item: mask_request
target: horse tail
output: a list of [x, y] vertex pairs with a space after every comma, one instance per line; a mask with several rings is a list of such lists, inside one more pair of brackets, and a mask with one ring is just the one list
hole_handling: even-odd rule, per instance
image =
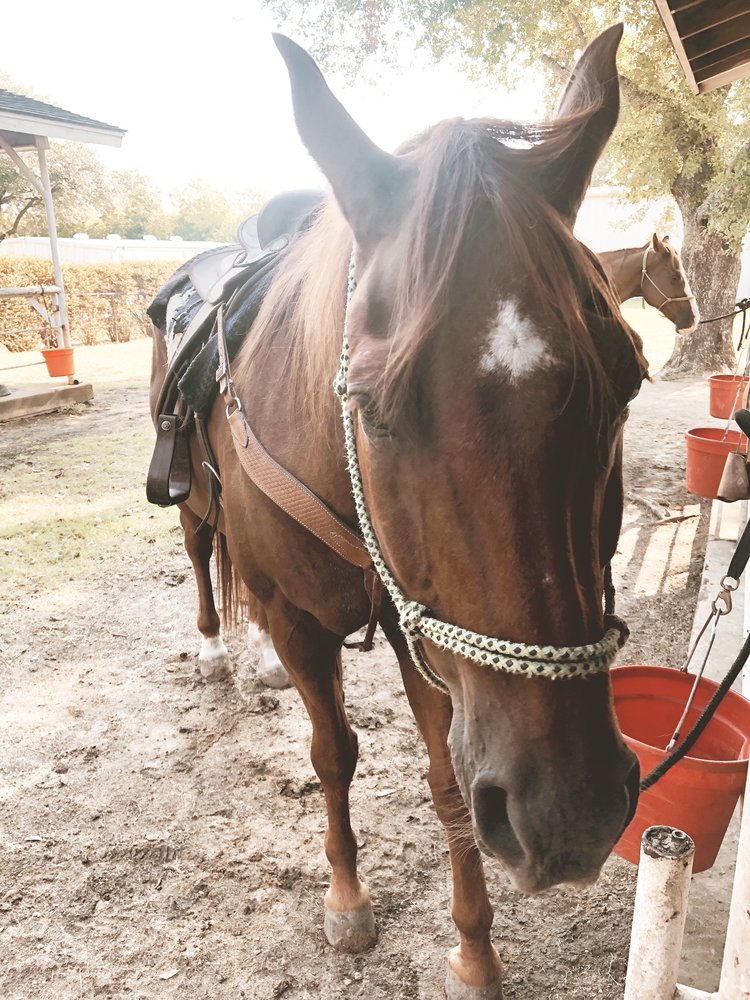
[[224, 628], [234, 627], [247, 618], [252, 599], [250, 593], [233, 564], [228, 551], [226, 536], [220, 531], [216, 531], [214, 537], [214, 553], [216, 562], [218, 591], [218, 602]]

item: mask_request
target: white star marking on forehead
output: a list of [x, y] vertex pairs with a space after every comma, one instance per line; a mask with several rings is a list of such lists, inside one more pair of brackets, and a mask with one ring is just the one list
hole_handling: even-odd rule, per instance
[[548, 346], [540, 336], [533, 323], [527, 318], [521, 315], [514, 300], [499, 300], [497, 314], [488, 333], [485, 349], [480, 360], [480, 371], [488, 373], [499, 371], [507, 373], [512, 382], [540, 369], [549, 367], [555, 362]]

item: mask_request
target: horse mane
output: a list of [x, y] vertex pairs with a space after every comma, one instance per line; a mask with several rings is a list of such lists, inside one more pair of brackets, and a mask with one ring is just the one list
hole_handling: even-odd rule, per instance
[[[533, 127], [489, 118], [445, 120], [405, 143], [397, 152], [418, 164], [416, 191], [411, 192], [410, 211], [400, 222], [410, 250], [402, 262], [393, 296], [390, 349], [378, 388], [380, 412], [391, 416], [404, 404], [415, 366], [428, 339], [448, 315], [467, 246], [490, 225], [500, 245], [509, 248], [509, 260], [515, 272], [523, 275], [524, 297], [535, 303], [539, 318], [567, 332], [576, 366], [581, 363], [590, 382], [606, 394], [609, 383], [585, 316], [586, 310], [620, 321], [627, 336], [633, 340], [608, 279], [591, 254], [573, 236], [568, 223], [543, 197], [543, 179], [563, 152], [575, 142], [589, 117], [581, 113]], [[328, 398], [341, 344], [352, 232], [332, 198], [312, 226], [293, 243], [268, 293], [238, 362], [239, 377], [265, 351], [284, 345], [286, 387], [306, 401], [314, 414], [323, 389]]]
[[253, 364], [267, 357], [271, 350], [283, 349], [282, 376], [286, 392], [300, 401], [312, 419], [321, 419], [333, 400], [332, 384], [340, 351], [346, 300], [347, 272], [352, 243], [352, 233], [334, 199], [330, 198], [307, 230], [298, 235], [289, 248], [265, 297], [255, 321], [238, 357], [236, 378], [241, 381], [248, 377]]

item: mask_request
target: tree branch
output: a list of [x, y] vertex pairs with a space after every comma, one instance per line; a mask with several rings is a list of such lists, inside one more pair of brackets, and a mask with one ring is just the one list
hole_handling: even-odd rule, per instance
[[572, 10], [568, 10], [568, 16], [573, 26], [580, 43], [582, 49], [588, 45], [588, 40], [578, 18]]
[[541, 56], [542, 63], [564, 82], [567, 82], [570, 75], [570, 70], [559, 62], [546, 53], [542, 53]]
[[18, 213], [12, 226], [0, 234], [0, 242], [9, 237], [16, 235], [17, 232], [24, 215], [33, 207], [41, 203], [41, 199], [38, 197], [34, 197], [28, 201]]

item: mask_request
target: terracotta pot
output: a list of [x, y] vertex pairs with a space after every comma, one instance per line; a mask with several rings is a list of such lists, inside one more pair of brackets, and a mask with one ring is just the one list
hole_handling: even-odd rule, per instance
[[73, 354], [73, 348], [53, 348], [41, 351], [44, 358], [48, 372], [51, 377], [69, 376], [74, 374], [75, 370]]
[[[730, 690], [690, 752], [649, 789], [641, 794], [635, 816], [614, 848], [614, 853], [636, 864], [639, 860], [642, 832], [650, 826], [662, 824], [682, 829], [694, 840], [696, 848], [693, 872], [704, 871], [713, 865], [738, 800], [745, 786], [750, 750], [750, 702], [736, 691]], [[610, 670], [616, 712], [625, 742], [639, 757], [642, 778], [667, 756], [665, 748], [682, 714], [695, 678], [692, 674], [665, 666], [619, 666]], [[713, 681], [702, 677], [682, 732], [683, 737], [689, 731], [719, 686]]]
[[750, 377], [737, 375], [720, 374], [711, 376], [708, 380], [710, 393], [709, 400], [710, 415], [722, 419], [730, 419], [736, 410], [744, 406], [747, 400], [748, 387], [750, 383]]
[[741, 452], [747, 453], [748, 439], [737, 430], [729, 430], [726, 434], [723, 428], [695, 428], [686, 432], [685, 436], [687, 445], [686, 486], [687, 490], [700, 496], [713, 499], [717, 498], [717, 492], [728, 453], [736, 450], [739, 442]]

